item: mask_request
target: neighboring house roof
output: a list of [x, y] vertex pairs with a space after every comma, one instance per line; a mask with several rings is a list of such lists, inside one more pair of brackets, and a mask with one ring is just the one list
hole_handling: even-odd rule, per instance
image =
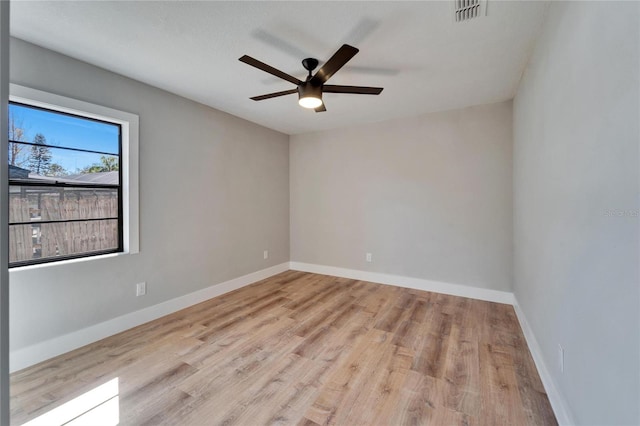
[[64, 175], [64, 179], [75, 181], [78, 181], [86, 183], [109, 184], [118, 184], [119, 175], [119, 171], [111, 171], [107, 172], [88, 173], [65, 176]]
[[29, 178], [30, 171], [26, 169], [9, 164], [9, 178], [20, 179], [25, 179]]

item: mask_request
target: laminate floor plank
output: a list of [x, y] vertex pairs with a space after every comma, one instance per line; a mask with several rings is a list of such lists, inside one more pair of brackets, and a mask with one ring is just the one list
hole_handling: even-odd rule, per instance
[[437, 408], [442, 406], [442, 392], [440, 388], [440, 381], [429, 376], [424, 375], [410, 369], [400, 391], [400, 396], [397, 405], [393, 411], [388, 414], [389, 421], [388, 425], [438, 425], [435, 422], [435, 416]]
[[[20, 425], [112, 381], [117, 381], [117, 399], [99, 406], [103, 410], [117, 402], [119, 425], [309, 425], [557, 425], [555, 418], [512, 306], [343, 278], [293, 271], [288, 271], [64, 354], [11, 375], [11, 424]], [[82, 424], [83, 417], [76, 417], [74, 423]]]
[[322, 388], [318, 397], [304, 416], [310, 420], [322, 425], [335, 424], [349, 413], [355, 400], [359, 397], [361, 393], [367, 391], [367, 382], [372, 378], [368, 373], [374, 372], [379, 361], [384, 355], [385, 343], [388, 338], [386, 332], [370, 329], [357, 346], [355, 346], [349, 351], [349, 355], [334, 372]]
[[449, 353], [445, 362], [442, 401], [443, 406], [451, 410], [463, 413], [472, 416], [477, 416], [480, 408], [480, 372], [478, 342], [471, 330], [454, 325], [451, 331], [451, 339]]

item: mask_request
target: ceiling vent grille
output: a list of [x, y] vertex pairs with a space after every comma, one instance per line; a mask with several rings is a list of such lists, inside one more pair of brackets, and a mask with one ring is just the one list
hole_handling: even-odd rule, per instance
[[463, 22], [486, 15], [486, 0], [454, 0], [454, 22]]

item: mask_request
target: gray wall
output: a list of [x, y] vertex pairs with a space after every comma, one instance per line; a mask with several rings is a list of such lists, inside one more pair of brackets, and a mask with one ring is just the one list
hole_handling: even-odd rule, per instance
[[[289, 260], [288, 136], [262, 127], [163, 91], [18, 40], [11, 42], [11, 82], [65, 96], [138, 114], [140, 119], [140, 254], [75, 263], [71, 265], [52, 265], [10, 272], [11, 349], [15, 350], [237, 277]], [[135, 298], [135, 282], [146, 281], [148, 294]], [[269, 260], [263, 260], [263, 249], [269, 249]]]
[[[639, 424], [640, 389], [639, 220], [639, 86], [639, 3], [556, 2], [551, 5], [547, 21], [514, 101], [514, 194], [515, 294], [540, 344], [545, 362], [578, 424]], [[565, 371], [560, 373], [558, 344], [565, 349]]]
[[[291, 233], [291, 260], [301, 262], [377, 272], [507, 291], [511, 291], [512, 197], [512, 102], [494, 104], [309, 134], [292, 136], [290, 143]], [[365, 252], [373, 253], [373, 263], [365, 263]]]

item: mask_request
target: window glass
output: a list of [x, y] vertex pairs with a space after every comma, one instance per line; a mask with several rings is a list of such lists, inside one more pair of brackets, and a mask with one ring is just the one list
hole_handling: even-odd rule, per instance
[[14, 266], [52, 261], [118, 251], [122, 251], [122, 192], [120, 187], [121, 177], [121, 130], [119, 125], [93, 119], [15, 103], [9, 103], [9, 193], [10, 265]]
[[61, 113], [16, 103], [11, 103], [9, 119], [10, 123], [10, 140], [12, 119], [17, 128], [23, 131], [13, 136], [21, 135], [24, 141], [33, 142], [37, 134], [44, 135], [51, 146], [58, 146], [106, 153], [115, 155], [119, 155], [119, 142], [120, 130], [118, 125], [97, 120]]

